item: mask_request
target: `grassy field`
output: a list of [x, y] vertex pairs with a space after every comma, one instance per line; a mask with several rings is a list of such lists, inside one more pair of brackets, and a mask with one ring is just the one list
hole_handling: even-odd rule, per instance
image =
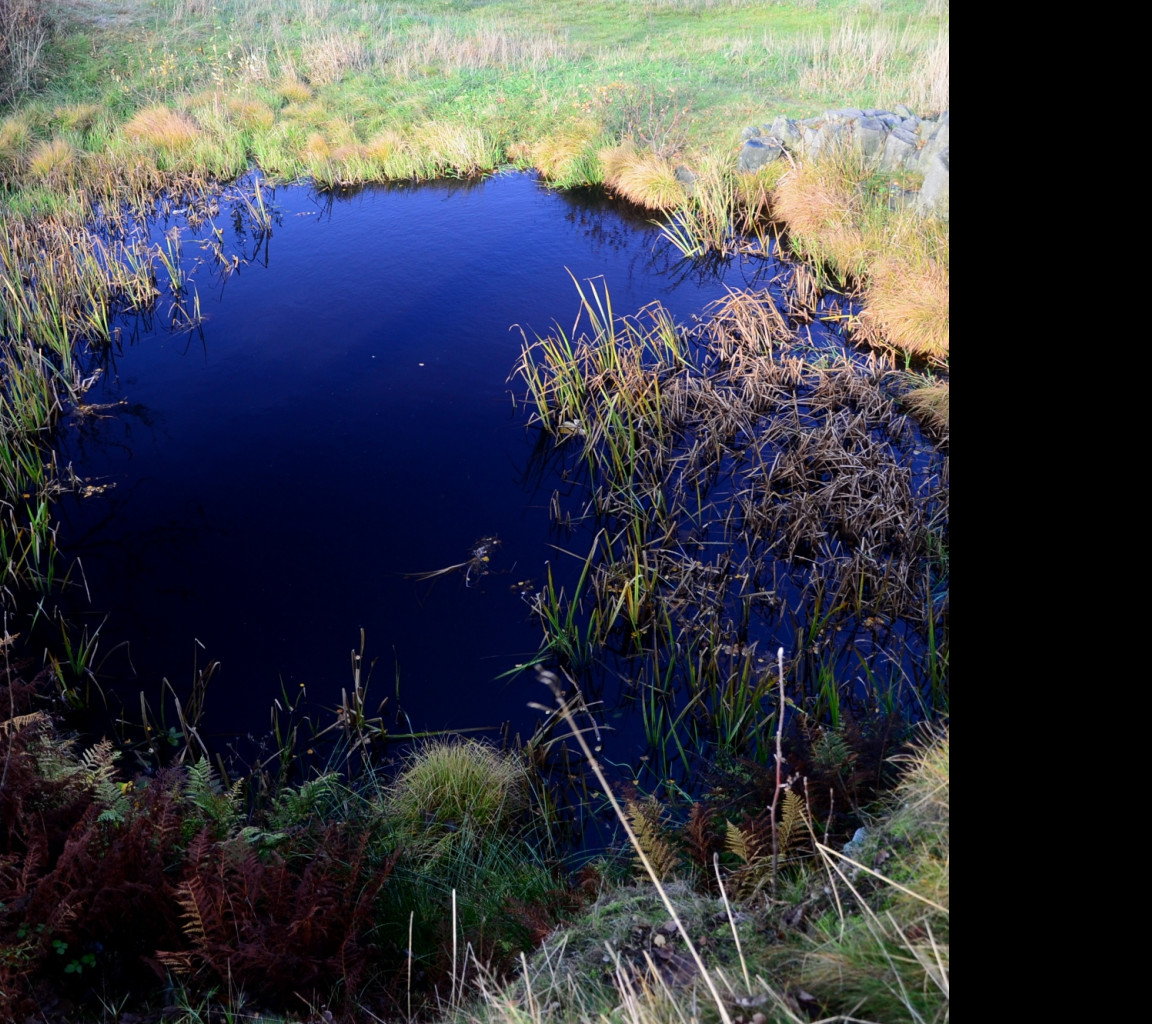
[[[825, 287], [850, 292], [864, 305], [853, 332], [890, 362], [882, 390], [837, 383], [887, 417], [900, 404], [946, 440], [948, 426], [948, 224], [887, 207], [888, 179], [843, 153], [813, 165], [781, 161], [755, 176], [736, 174], [741, 129], [781, 114], [803, 118], [833, 107], [907, 105], [926, 116], [949, 108], [947, 0], [590, 0], [387, 3], [342, 0], [0, 0], [0, 601], [5, 659], [62, 580], [52, 546], [54, 498], [80, 483], [53, 456], [52, 429], [88, 388], [76, 344], [106, 345], [116, 312], [150, 308], [164, 283], [166, 252], [125, 231], [132, 219], [177, 206], [193, 211], [254, 164], [273, 179], [311, 178], [324, 185], [482, 174], [506, 164], [536, 168], [556, 186], [602, 185], [666, 218], [685, 252], [729, 251], [779, 233], [805, 263], [796, 280], [798, 310]], [[620, 810], [656, 879], [634, 884], [629, 848], [583, 877], [583, 888], [561, 884], [548, 857], [554, 819], [539, 777], [541, 747], [510, 760], [480, 747], [426, 751], [392, 784], [327, 778], [293, 787], [254, 777], [248, 790], [227, 784], [203, 760], [131, 782], [115, 772], [111, 747], [71, 752], [38, 709], [34, 691], [81, 704], [96, 643], [59, 621], [60, 642], [35, 690], [5, 661], [8, 708], [0, 714], [0, 1018], [119, 1021], [168, 1003], [181, 1023], [261, 1018], [279, 991], [301, 988], [291, 1020], [439, 1019], [461, 1021], [801, 1021], [817, 1010], [833, 1020], [947, 1020], [947, 734], [926, 742], [890, 803], [850, 810], [872, 826], [845, 863], [843, 841], [798, 780], [743, 779], [769, 796], [757, 807], [703, 807], [678, 815], [636, 793]], [[643, 582], [667, 572], [636, 548], [632, 590], [588, 572], [612, 614], [642, 635]], [[566, 340], [550, 337], [520, 367], [544, 424], [559, 432], [576, 416], [537, 359]], [[780, 347], [774, 315], [746, 295], [716, 319], [719, 333]], [[809, 740], [822, 771], [842, 785], [863, 763], [842, 729], [820, 729]], [[663, 411], [638, 390], [637, 408], [601, 410], [608, 438], [627, 414], [636, 430], [661, 431]], [[611, 362], [587, 376], [598, 385], [647, 373]], [[593, 453], [604, 473], [637, 476], [621, 452]], [[130, 930], [105, 893], [133, 902]], [[194, 761], [194, 723], [173, 739]], [[672, 933], [657, 882], [685, 926]], [[518, 955], [565, 922], [533, 959]], [[673, 173], [682, 164], [698, 175], [691, 191]], [[157, 969], [146, 991], [140, 955]], [[746, 734], [750, 701], [731, 729]], [[661, 324], [641, 344], [665, 345]], [[557, 381], [574, 362], [557, 357]]]

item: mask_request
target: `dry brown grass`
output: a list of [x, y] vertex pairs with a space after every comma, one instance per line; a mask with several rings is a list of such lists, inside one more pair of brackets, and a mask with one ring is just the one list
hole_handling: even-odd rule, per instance
[[[845, 19], [835, 31], [810, 37], [793, 44], [792, 51], [805, 65], [799, 76], [800, 89], [846, 95], [863, 90], [873, 93], [882, 106], [904, 101], [923, 112], [947, 110], [949, 93], [949, 51], [947, 26], [943, 27], [930, 43], [922, 27], [914, 26], [901, 30], [889, 25], [876, 24], [865, 26], [861, 21]], [[910, 66], [908, 71], [894, 70]]]
[[140, 111], [125, 125], [124, 132], [129, 139], [148, 144], [160, 151], [181, 152], [189, 150], [199, 137], [199, 128], [187, 117], [166, 107], [154, 106]]
[[[605, 183], [630, 201], [648, 209], [664, 212], [677, 208], [684, 203], [687, 197], [683, 184], [676, 178], [674, 168], [669, 161], [652, 152], [626, 152], [626, 146], [607, 151], [609, 159], [605, 166]], [[605, 154], [601, 152], [601, 162], [605, 163]]]
[[786, 222], [792, 235], [814, 238], [847, 228], [851, 221], [851, 212], [856, 204], [855, 180], [844, 172], [838, 161], [814, 161], [800, 164], [782, 177], [775, 190], [774, 205], [776, 215]]
[[6, 101], [32, 84], [44, 45], [48, 40], [51, 27], [46, 3], [42, 0], [0, 0], [0, 103]]
[[400, 78], [407, 78], [425, 73], [430, 67], [454, 72], [489, 68], [510, 69], [540, 69], [550, 62], [568, 57], [568, 50], [560, 40], [549, 34], [528, 32], [508, 26], [496, 26], [472, 32], [461, 31], [443, 24], [413, 30], [401, 45], [385, 49], [391, 73]]
[[892, 257], [878, 260], [873, 263], [863, 316], [867, 329], [880, 334], [887, 343], [904, 352], [941, 360], [946, 359], [949, 352], [949, 279], [947, 267], [933, 259], [911, 263]]
[[369, 61], [363, 43], [357, 36], [347, 32], [333, 31], [326, 35], [305, 44], [302, 55], [303, 65], [312, 84], [317, 85], [340, 82], [347, 73], [364, 68]]

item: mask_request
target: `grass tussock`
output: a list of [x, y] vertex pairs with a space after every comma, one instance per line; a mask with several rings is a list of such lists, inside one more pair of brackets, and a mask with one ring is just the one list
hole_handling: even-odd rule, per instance
[[479, 127], [447, 121], [429, 121], [415, 127], [409, 135], [410, 149], [423, 165], [421, 176], [468, 176], [491, 170], [499, 164], [502, 156], [500, 148], [484, 130]]
[[524, 811], [528, 803], [529, 789], [527, 772], [514, 758], [502, 754], [489, 745], [475, 741], [462, 740], [431, 743], [420, 750], [398, 775], [390, 794], [389, 809], [398, 821], [408, 823], [417, 833], [434, 825], [461, 827], [470, 825], [483, 831], [495, 830]]
[[31, 176], [44, 182], [61, 182], [68, 177], [76, 162], [76, 151], [70, 143], [60, 137], [40, 142], [33, 148], [28, 157], [27, 170]]
[[561, 187], [602, 183], [603, 171], [599, 155], [604, 146], [599, 126], [592, 120], [574, 120], [559, 126], [542, 139], [516, 150], [520, 158], [538, 169], [543, 177]]
[[11, 116], [0, 122], [0, 178], [13, 178], [19, 173], [32, 139], [32, 133], [26, 120], [18, 116]]
[[632, 147], [622, 146], [603, 152], [600, 159], [604, 167], [604, 183], [631, 202], [650, 210], [666, 212], [683, 205], [687, 197], [683, 184], [678, 180], [671, 162], [652, 152], [637, 153]]
[[140, 111], [125, 125], [124, 132], [129, 139], [146, 144], [160, 151], [179, 153], [190, 150], [201, 134], [191, 119], [169, 108], [161, 106], [153, 106]]
[[313, 95], [311, 87], [293, 74], [283, 77], [276, 88], [278, 94], [285, 102], [295, 104], [303, 104], [308, 102]]
[[949, 277], [947, 268], [934, 260], [922, 261], [912, 264], [897, 258], [882, 258], [872, 264], [864, 316], [865, 322], [889, 344], [902, 351], [936, 360], [946, 360], [949, 353]]
[[61, 130], [84, 135], [91, 131], [96, 124], [101, 114], [101, 108], [96, 104], [88, 103], [60, 105], [53, 109], [53, 118]]
[[275, 121], [275, 113], [268, 105], [258, 100], [240, 98], [236, 97], [229, 100], [227, 104], [227, 116], [229, 121], [243, 131], [266, 131], [272, 127]]
[[904, 395], [903, 401], [912, 414], [938, 432], [947, 432], [949, 428], [949, 384], [945, 381], [925, 382], [918, 380], [917, 385]]

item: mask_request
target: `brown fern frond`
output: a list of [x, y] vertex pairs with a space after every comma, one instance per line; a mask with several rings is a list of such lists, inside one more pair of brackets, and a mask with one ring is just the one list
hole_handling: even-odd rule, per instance
[[198, 948], [203, 948], [208, 940], [203, 914], [201, 912], [201, 905], [207, 905], [207, 900], [202, 881], [196, 876], [180, 884], [177, 889], [176, 900], [181, 909], [181, 920], [185, 936]]
[[51, 721], [43, 711], [35, 711], [28, 714], [14, 716], [0, 723], [0, 735], [6, 738], [11, 734], [31, 726], [47, 725]]
[[737, 857], [746, 865], [752, 864], [761, 854], [759, 841], [754, 830], [745, 831], [740, 828], [730, 821], [726, 821], [726, 829], [725, 848]]
[[785, 793], [783, 799], [781, 817], [778, 829], [778, 852], [781, 857], [785, 856], [796, 841], [807, 833], [805, 818], [806, 809], [803, 798], [793, 790], [789, 789]]
[[715, 812], [698, 802], [693, 804], [681, 833], [687, 852], [689, 860], [704, 871], [707, 877], [711, 877], [712, 863], [712, 855], [719, 847], [719, 840], [713, 829]]
[[189, 951], [156, 951], [154, 958], [157, 962], [179, 975], [186, 975], [194, 973], [196, 961], [193, 954]]
[[[626, 803], [626, 812], [641, 849], [649, 861], [658, 878], [662, 881], [671, 878], [675, 872], [679, 859], [675, 851], [663, 833], [663, 825], [660, 805], [653, 798], [640, 802], [631, 800]], [[646, 873], [642, 863], [637, 860], [640, 871]]]

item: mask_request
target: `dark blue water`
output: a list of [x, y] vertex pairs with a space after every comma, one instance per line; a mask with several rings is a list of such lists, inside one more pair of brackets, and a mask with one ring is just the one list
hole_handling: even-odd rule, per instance
[[[171, 297], [165, 293], [149, 316], [120, 319], [122, 342], [87, 401], [122, 405], [71, 421], [62, 441], [63, 457], [102, 494], [61, 500], [60, 548], [80, 560], [88, 594], [75, 613], [100, 635], [101, 679], [132, 713], [142, 691], [155, 704], [164, 678], [185, 693], [196, 663], [221, 662], [208, 690], [201, 730], [217, 737], [266, 733], [272, 699], [305, 686], [313, 706], [333, 707], [352, 682], [349, 654], [365, 629], [368, 655], [380, 657], [369, 690], [370, 711], [387, 696], [384, 720], [395, 731], [497, 727], [506, 722], [526, 736], [539, 716], [526, 705], [545, 696], [532, 675], [498, 679], [537, 650], [542, 635], [522, 596], [526, 580], [540, 587], [546, 560], [578, 572], [578, 563], [557, 552], [546, 506], [557, 480], [529, 473], [532, 440], [511, 374], [523, 337], [573, 323], [579, 305], [573, 281], [602, 277], [618, 313], [629, 313], [656, 299], [686, 323], [710, 301], [770, 269], [764, 260], [689, 271], [645, 220], [599, 197], [559, 195], [526, 174], [507, 174], [476, 183], [364, 190], [342, 198], [300, 186], [279, 188], [271, 200], [279, 215], [270, 237], [259, 237], [225, 205], [213, 222], [183, 233], [183, 255], [205, 319], [196, 331], [171, 329]], [[410, 577], [467, 561], [478, 540], [497, 537], [486, 575], [456, 571], [424, 581]], [[214, 224], [226, 249], [247, 260], [224, 278], [196, 239], [209, 239]], [[179, 220], [152, 228], [157, 240]]]

